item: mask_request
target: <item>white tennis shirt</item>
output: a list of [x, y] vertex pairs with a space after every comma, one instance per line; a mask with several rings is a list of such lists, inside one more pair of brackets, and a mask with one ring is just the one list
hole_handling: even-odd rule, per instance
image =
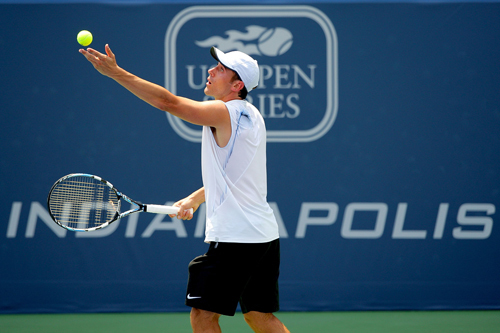
[[206, 209], [206, 235], [205, 242], [215, 241], [220, 242], [255, 243], [268, 242], [279, 238], [278, 227], [274, 214], [267, 201], [266, 141], [265, 123], [259, 111], [251, 104], [244, 100], [233, 100], [225, 103], [230, 115], [232, 132], [228, 144], [224, 147], [218, 147], [210, 127], [204, 125], [202, 137], [202, 174], [205, 191]]

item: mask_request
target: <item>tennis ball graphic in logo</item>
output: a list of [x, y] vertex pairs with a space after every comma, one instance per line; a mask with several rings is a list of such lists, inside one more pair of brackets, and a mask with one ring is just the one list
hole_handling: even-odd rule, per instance
[[261, 35], [258, 40], [258, 48], [260, 52], [264, 55], [269, 56], [277, 56], [283, 54], [289, 50], [293, 43], [293, 36], [289, 30], [280, 27], [272, 28], [265, 31]]

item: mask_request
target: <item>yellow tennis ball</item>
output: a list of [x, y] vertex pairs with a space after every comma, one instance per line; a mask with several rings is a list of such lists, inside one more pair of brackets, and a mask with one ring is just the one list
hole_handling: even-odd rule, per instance
[[93, 38], [92, 34], [88, 31], [87, 30], [83, 30], [78, 33], [77, 38], [78, 43], [82, 45], [83, 46], [87, 46], [91, 44], [93, 39]]

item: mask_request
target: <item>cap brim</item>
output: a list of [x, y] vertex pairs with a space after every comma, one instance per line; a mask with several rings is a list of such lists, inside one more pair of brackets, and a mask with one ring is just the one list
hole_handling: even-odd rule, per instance
[[218, 49], [213, 46], [212, 48], [211, 46], [210, 52], [214, 59], [218, 61], [220, 61], [218, 55], [217, 56], [217, 51], [219, 51]]
[[225, 61], [222, 59], [220, 58], [224, 58], [225, 54], [225, 53], [213, 46], [212, 48], [211, 46], [210, 52], [214, 59], [221, 63], [223, 66], [232, 70], [235, 71], [232, 67], [227, 65], [227, 61]]

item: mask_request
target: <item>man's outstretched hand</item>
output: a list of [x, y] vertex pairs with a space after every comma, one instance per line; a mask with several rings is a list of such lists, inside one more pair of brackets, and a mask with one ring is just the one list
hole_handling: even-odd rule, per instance
[[87, 60], [92, 63], [92, 64], [97, 71], [106, 76], [111, 77], [115, 74], [119, 72], [120, 68], [117, 64], [115, 56], [111, 50], [108, 44], [106, 44], [105, 47], [106, 54], [101, 53], [91, 48], [84, 49], [80, 49], [79, 52], [84, 55]]

